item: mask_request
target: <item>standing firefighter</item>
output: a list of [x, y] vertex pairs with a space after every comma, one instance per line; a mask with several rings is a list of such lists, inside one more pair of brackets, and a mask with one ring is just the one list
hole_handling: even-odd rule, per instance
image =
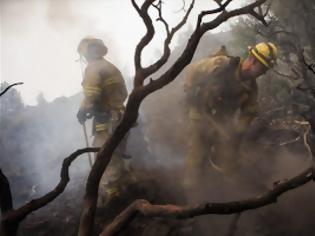
[[[78, 121], [83, 125], [88, 118], [93, 118], [93, 134], [94, 138], [93, 142], [93, 146], [98, 147], [102, 146], [106, 141], [119, 121], [123, 114], [124, 110], [124, 102], [127, 97], [127, 92], [124, 80], [120, 71], [111, 63], [103, 58], [107, 53], [107, 49], [102, 40], [94, 38], [84, 38], [79, 44], [77, 51], [80, 54], [81, 60], [85, 60], [87, 64], [84, 74], [84, 78], [82, 82], [84, 97], [77, 115]], [[100, 193], [108, 200], [113, 194], [117, 194], [118, 185], [117, 184], [121, 178], [124, 171], [124, 164], [122, 159], [120, 158], [123, 154], [125, 145], [121, 144], [118, 148], [113, 159], [106, 171], [101, 183], [100, 189], [106, 189], [106, 193]]]
[[203, 176], [209, 167], [210, 162], [219, 164], [224, 170], [233, 168], [235, 161], [231, 159], [236, 156], [240, 144], [244, 133], [257, 113], [257, 89], [256, 78], [263, 74], [276, 63], [277, 49], [273, 43], [260, 43], [255, 46], [249, 48], [249, 55], [245, 60], [238, 57], [232, 57], [228, 55], [224, 46], [215, 54], [196, 63], [191, 65], [188, 73], [188, 77], [185, 84], [185, 90], [187, 99], [189, 116], [189, 145], [187, 165], [188, 171], [188, 185], [199, 179]]

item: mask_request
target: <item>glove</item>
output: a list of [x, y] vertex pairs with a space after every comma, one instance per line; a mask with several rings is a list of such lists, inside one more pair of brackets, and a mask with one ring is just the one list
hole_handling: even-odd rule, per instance
[[88, 118], [87, 114], [89, 114], [85, 111], [80, 109], [79, 110], [77, 114], [77, 118], [80, 124], [84, 124], [85, 122]]

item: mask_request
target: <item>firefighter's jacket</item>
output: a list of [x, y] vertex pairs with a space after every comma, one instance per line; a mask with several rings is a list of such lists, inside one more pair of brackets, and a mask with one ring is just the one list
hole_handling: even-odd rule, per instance
[[101, 131], [107, 129], [107, 125], [113, 118], [113, 114], [121, 114], [124, 109], [124, 102], [127, 96], [127, 91], [126, 87], [125, 82], [121, 73], [115, 66], [108, 61], [104, 59], [100, 59], [89, 63], [85, 70], [84, 78], [82, 82], [84, 97], [80, 108], [90, 113], [94, 116], [94, 131]]
[[219, 122], [228, 122], [229, 118], [231, 120], [236, 111], [240, 108], [240, 122], [244, 129], [256, 115], [257, 111], [257, 87], [256, 80], [246, 81], [241, 80], [240, 75], [240, 69], [242, 61], [239, 57], [232, 57], [225, 55], [216, 55], [210, 58], [206, 58], [190, 66], [188, 72], [188, 77], [185, 84], [185, 88], [189, 110], [189, 117], [196, 120], [201, 119], [205, 116], [210, 116]]

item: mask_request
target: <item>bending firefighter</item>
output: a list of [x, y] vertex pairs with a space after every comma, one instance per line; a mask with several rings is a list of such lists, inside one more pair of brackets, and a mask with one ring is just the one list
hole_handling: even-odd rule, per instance
[[[107, 49], [102, 40], [94, 38], [84, 38], [79, 44], [77, 51], [80, 54], [81, 60], [85, 60], [87, 64], [82, 83], [84, 97], [77, 115], [78, 121], [83, 125], [88, 118], [93, 118], [93, 134], [94, 138], [93, 142], [93, 146], [98, 147], [102, 146], [106, 141], [119, 121], [123, 114], [124, 110], [124, 102], [127, 97], [127, 92], [124, 80], [120, 71], [111, 63], [103, 58], [107, 53]], [[124, 156], [125, 143], [123, 142], [118, 148], [101, 181], [100, 190], [106, 189], [105, 194], [101, 192], [100, 196], [106, 196], [105, 202], [118, 192], [118, 183], [123, 176], [125, 171], [124, 163], [121, 157]]]
[[253, 47], [249, 47], [249, 56], [245, 59], [229, 56], [224, 46], [216, 54], [190, 65], [188, 73], [188, 77], [185, 83], [185, 89], [188, 106], [189, 120], [189, 146], [187, 164], [187, 169], [189, 178], [186, 181], [188, 185], [196, 180], [200, 180], [207, 170], [209, 170], [210, 162], [214, 168], [222, 167], [226, 170], [234, 169], [235, 159], [244, 134], [253, 119], [257, 114], [257, 88], [256, 79], [275, 65], [277, 56], [277, 49], [275, 45], [271, 43], [260, 43]]

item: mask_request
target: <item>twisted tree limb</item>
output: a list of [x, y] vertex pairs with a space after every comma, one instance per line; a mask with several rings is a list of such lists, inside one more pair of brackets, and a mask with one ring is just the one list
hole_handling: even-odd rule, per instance
[[[134, 87], [128, 99], [124, 116], [113, 133], [103, 145], [89, 174], [87, 182], [83, 208], [80, 221], [79, 236], [90, 236], [93, 231], [93, 225], [95, 216], [96, 204], [98, 196], [98, 189], [101, 178], [106, 168], [112, 157], [113, 152], [130, 129], [137, 120], [139, 108], [141, 103], [146, 96], [168, 84], [175, 79], [180, 72], [190, 63], [201, 38], [206, 32], [217, 27], [222, 23], [235, 16], [246, 14], [250, 14], [255, 8], [266, 2], [266, 0], [258, 0], [246, 6], [228, 12], [221, 6], [217, 12], [220, 13], [216, 18], [208, 22], [203, 22], [203, 17], [209, 15], [212, 11], [204, 13], [200, 13], [195, 29], [188, 41], [184, 50], [171, 67], [164, 73], [155, 80], [151, 80], [147, 85], [144, 85], [144, 80], [156, 71], [154, 70], [147, 70], [141, 66], [141, 55], [143, 50], [151, 41], [155, 31], [150, 17], [147, 11], [155, 0], [146, 0], [140, 8], [136, 3], [135, 0], [131, 0], [134, 7], [143, 21], [147, 29], [145, 34], [140, 41], [136, 48], [134, 62], [135, 66]], [[153, 66], [161, 67], [156, 62]], [[190, 8], [195, 1], [192, 1]], [[228, 3], [233, 0], [227, 0]], [[227, 4], [226, 2], [223, 6]]]
[[167, 33], [167, 37], [165, 38], [164, 45], [163, 55], [154, 63], [146, 68], [142, 69], [145, 71], [144, 72], [143, 74], [144, 78], [149, 76], [156, 72], [157, 71], [166, 63], [169, 58], [171, 52], [170, 48], [170, 44], [174, 36], [182, 27], [186, 23], [189, 16], [194, 6], [196, 0], [192, 0], [192, 1], [186, 13], [182, 19], [170, 32], [169, 27], [169, 26], [162, 16], [162, 5], [160, 4], [154, 7], [158, 9], [159, 14], [159, 18], [164, 23]]
[[135, 87], [141, 85], [141, 81], [143, 70], [142, 66], [141, 65], [141, 54], [143, 50], [150, 42], [153, 38], [155, 31], [152, 21], [151, 17], [149, 16], [148, 11], [149, 8], [155, 0], [145, 0], [145, 1], [141, 7], [141, 8], [138, 6], [135, 0], [131, 0], [133, 7], [135, 8], [139, 15], [142, 19], [144, 23], [146, 28], [146, 32], [144, 36], [142, 37], [140, 41], [136, 47], [134, 60], [134, 64], [136, 73], [135, 77], [138, 78], [134, 80], [134, 85]]
[[19, 223], [23, 220], [32, 212], [46, 205], [52, 201], [64, 191], [70, 179], [69, 176], [69, 168], [72, 162], [80, 155], [84, 153], [91, 152], [99, 152], [100, 148], [91, 148], [86, 148], [80, 149], [76, 151], [66, 158], [64, 159], [61, 170], [60, 175], [60, 181], [54, 189], [48, 193], [38, 199], [34, 199], [27, 203], [23, 206], [15, 210], [13, 207], [11, 192], [9, 183], [5, 175], [4, 175], [0, 169], [0, 203], [2, 215], [1, 222], [0, 231], [1, 235], [5, 236], [10, 235], [16, 235], [18, 229]]
[[23, 82], [18, 82], [13, 84], [12, 84], [7, 87], [1, 92], [0, 93], [0, 97], [6, 93], [9, 89], [15, 86], [23, 84]]
[[256, 12], [255, 10], [252, 10], [250, 14], [251, 15], [263, 23], [264, 26], [268, 26], [268, 24], [265, 19], [265, 16]]
[[300, 174], [288, 180], [281, 182], [276, 182], [271, 190], [262, 194], [245, 200], [222, 203], [209, 203], [194, 205], [179, 206], [170, 204], [166, 205], [154, 205], [147, 201], [148, 200], [140, 199], [135, 201], [131, 204], [123, 211], [108, 225], [103, 230], [100, 236], [112, 236], [117, 235], [134, 219], [139, 216], [150, 217], [158, 217], [176, 219], [185, 219], [208, 214], [217, 214], [224, 215], [238, 213], [253, 209], [256, 209], [277, 202], [278, 197], [287, 192], [303, 185], [307, 183], [313, 179], [313, 175], [312, 168], [308, 168]]
[[160, 1], [156, 4], [152, 4], [153, 7], [157, 9], [158, 13], [158, 17], [156, 21], [160, 21], [164, 24], [167, 35], [168, 36], [170, 34], [169, 25], [162, 15], [162, 4], [163, 4], [162, 0], [158, 0]]

